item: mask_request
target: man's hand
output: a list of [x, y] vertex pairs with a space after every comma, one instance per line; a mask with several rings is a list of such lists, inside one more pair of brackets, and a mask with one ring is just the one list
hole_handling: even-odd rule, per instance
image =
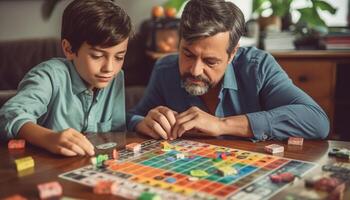
[[159, 106], [149, 111], [145, 118], [139, 123], [136, 126], [136, 131], [137, 131], [150, 136], [156, 139], [159, 139], [160, 137], [164, 139], [171, 139], [170, 136], [172, 128], [176, 122], [176, 118], [177, 112], [174, 111], [166, 107], [162, 106]]
[[191, 107], [191, 108], [184, 112], [177, 115], [176, 118], [176, 122], [172, 130], [171, 138], [175, 139], [182, 136], [184, 133], [190, 130], [196, 130], [196, 132], [200, 132], [202, 134], [209, 136], [218, 136], [220, 135], [222, 130], [220, 128], [223, 123], [219, 118], [211, 115], [203, 111], [197, 107]]
[[72, 128], [69, 128], [64, 130], [59, 133], [53, 133], [45, 135], [45, 140], [47, 141], [47, 145], [43, 146], [48, 150], [53, 153], [60, 154], [67, 156], [74, 156], [78, 155], [82, 156], [87, 155], [93, 156], [94, 154], [94, 147], [86, 137], [79, 132]]

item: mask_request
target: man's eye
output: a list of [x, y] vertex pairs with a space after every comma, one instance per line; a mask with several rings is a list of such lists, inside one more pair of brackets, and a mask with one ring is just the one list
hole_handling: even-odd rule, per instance
[[206, 64], [210, 67], [215, 67], [218, 63], [219, 62], [215, 62], [207, 61]]

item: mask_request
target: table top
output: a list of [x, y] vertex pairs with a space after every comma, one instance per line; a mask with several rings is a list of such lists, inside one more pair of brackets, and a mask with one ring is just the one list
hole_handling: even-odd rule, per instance
[[[89, 164], [90, 157], [64, 157], [59, 155], [55, 155], [40, 148], [27, 144], [25, 150], [7, 150], [7, 143], [1, 143], [0, 150], [1, 161], [0, 164], [0, 198], [18, 194], [30, 199], [38, 199], [37, 184], [53, 181], [58, 181], [63, 187], [63, 196], [72, 198], [91, 199], [95, 199], [99, 197], [105, 199], [122, 199], [118, 197], [110, 195], [98, 196], [92, 193], [92, 188], [76, 183], [64, 180], [58, 177], [58, 175]], [[332, 148], [350, 148], [350, 142], [323, 140], [304, 140], [303, 146], [287, 145], [287, 141], [267, 141], [255, 143], [249, 140], [235, 139], [220, 139], [207, 137], [201, 138], [192, 136], [183, 138], [201, 142], [221, 146], [256, 152], [265, 153], [264, 148], [267, 145], [273, 143], [283, 145], [285, 150], [283, 157], [313, 162], [319, 164], [317, 168], [306, 175], [306, 177], [321, 173], [321, 166], [324, 164], [337, 162], [345, 162], [349, 163], [349, 160], [345, 160], [331, 157], [328, 156], [328, 151]], [[123, 148], [125, 144], [133, 142], [141, 142], [150, 139], [134, 133], [103, 133], [99, 134], [93, 134], [87, 135], [91, 142], [95, 145], [113, 141], [117, 141], [119, 148]], [[34, 159], [35, 165], [34, 170], [18, 173], [14, 161], [15, 159], [24, 157], [29, 155]], [[299, 187], [304, 184], [301, 180], [274, 196], [273, 199], [284, 199], [285, 191], [291, 189]], [[344, 199], [350, 199], [350, 190], [348, 187]], [[95, 153], [104, 153], [98, 151]]]

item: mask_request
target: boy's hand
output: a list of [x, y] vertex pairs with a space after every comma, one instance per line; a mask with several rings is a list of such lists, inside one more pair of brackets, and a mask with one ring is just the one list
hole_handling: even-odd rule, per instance
[[84, 135], [72, 128], [68, 128], [59, 133], [54, 133], [46, 135], [47, 139], [47, 143], [46, 148], [50, 151], [57, 154], [61, 154], [67, 156], [74, 156], [78, 155], [82, 156], [86, 155], [93, 156], [94, 154], [94, 147], [90, 142]]
[[152, 137], [158, 140], [161, 136], [164, 139], [171, 139], [171, 131], [176, 121], [175, 117], [178, 113], [172, 110], [167, 107], [161, 106], [159, 106], [149, 111], [145, 118], [139, 123], [138, 123], [136, 127], [136, 131], [143, 133]]

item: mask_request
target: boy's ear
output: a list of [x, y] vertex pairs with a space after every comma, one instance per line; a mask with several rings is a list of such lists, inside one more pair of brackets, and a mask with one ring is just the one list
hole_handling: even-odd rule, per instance
[[68, 60], [73, 60], [73, 59], [75, 55], [75, 54], [72, 50], [72, 49], [71, 45], [69, 41], [65, 39], [64, 38], [61, 42], [63, 52], [65, 56]]

